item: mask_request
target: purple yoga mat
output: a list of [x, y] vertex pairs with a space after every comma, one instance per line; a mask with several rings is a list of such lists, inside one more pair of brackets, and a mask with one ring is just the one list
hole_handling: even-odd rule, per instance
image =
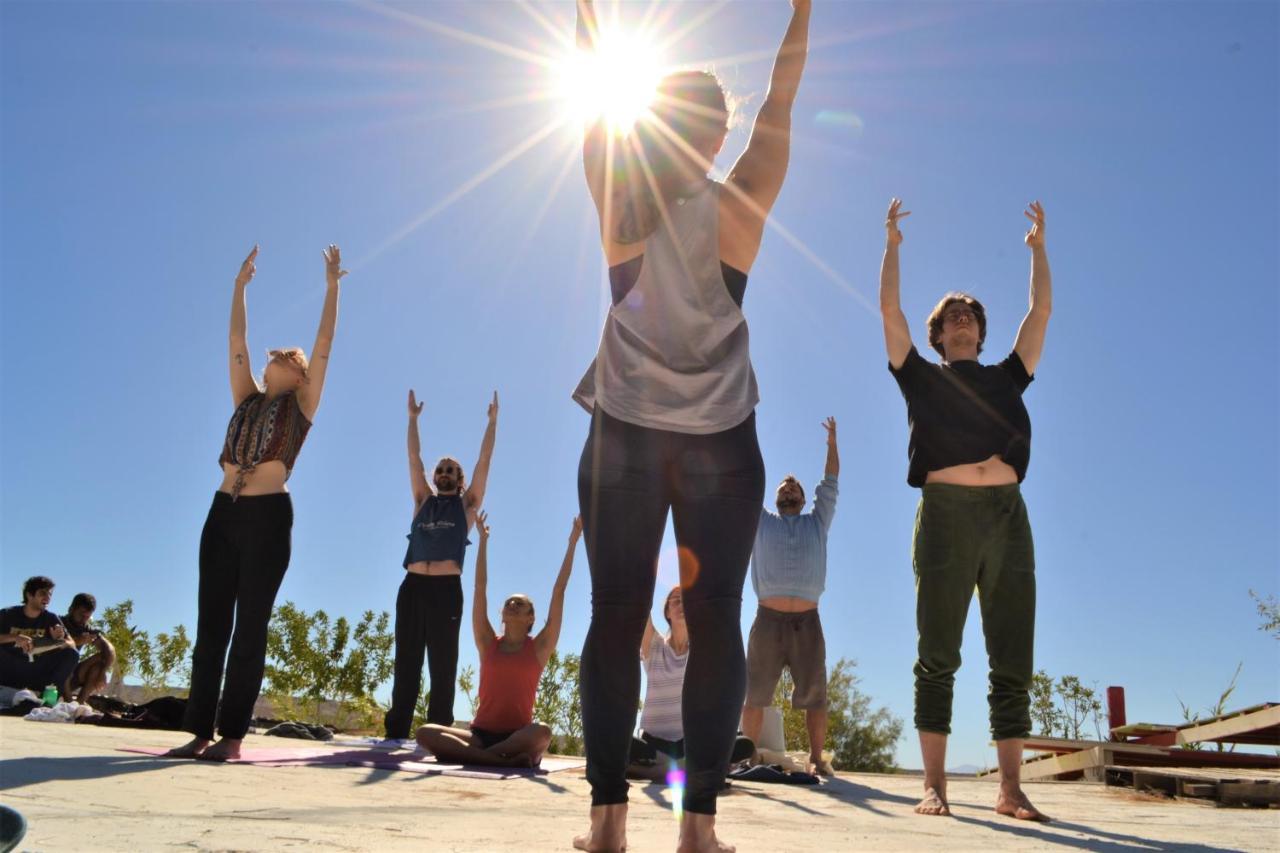
[[[241, 758], [234, 762], [266, 766], [284, 767], [338, 765], [487, 779], [509, 779], [544, 775], [554, 772], [585, 767], [585, 760], [573, 758], [544, 757], [540, 769], [477, 766], [439, 763], [428, 753], [399, 751], [393, 752], [377, 749], [329, 749], [314, 747], [285, 747], [281, 748], [248, 748], [242, 750]], [[155, 747], [121, 747], [120, 751], [156, 756], [161, 756], [168, 750]]]

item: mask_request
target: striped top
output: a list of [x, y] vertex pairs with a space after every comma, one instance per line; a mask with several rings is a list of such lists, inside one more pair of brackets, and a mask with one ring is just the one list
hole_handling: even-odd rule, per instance
[[837, 477], [827, 476], [816, 486], [813, 512], [794, 515], [782, 515], [766, 509], [762, 511], [752, 555], [752, 580], [756, 595], [760, 599], [777, 596], [794, 597], [817, 602], [825, 588], [827, 553], [827, 537], [834, 514], [838, 491]]
[[647, 657], [644, 661], [647, 685], [639, 727], [645, 732], [668, 741], [679, 741], [683, 739], [682, 704], [682, 689], [688, 654], [688, 649], [682, 654], [676, 654], [669, 644], [666, 637], [654, 630]]
[[247, 396], [235, 410], [229, 422], [219, 463], [237, 465], [237, 476], [231, 492], [233, 500], [238, 497], [247, 477], [260, 464], [270, 461], [282, 461], [286, 470], [286, 480], [291, 471], [311, 425], [301, 409], [295, 392], [288, 392], [268, 401], [265, 394], [260, 391]]

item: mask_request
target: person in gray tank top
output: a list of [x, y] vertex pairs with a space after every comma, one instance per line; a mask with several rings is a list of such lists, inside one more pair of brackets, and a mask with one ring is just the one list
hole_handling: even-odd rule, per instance
[[[741, 595], [764, 493], [764, 473], [753, 413], [759, 398], [742, 303], [748, 274], [759, 250], [766, 219], [783, 185], [789, 158], [791, 114], [807, 55], [810, 1], [792, 0], [791, 18], [746, 149], [721, 184], [707, 177], [728, 131], [726, 95], [715, 76], [701, 71], [674, 72], [662, 80], [650, 112], [624, 137], [615, 136], [602, 116], [591, 122], [584, 135], [584, 165], [589, 191], [597, 209], [613, 297], [596, 356], [572, 396], [592, 417], [579, 468], [579, 499], [592, 582], [592, 617], [581, 659], [583, 729], [592, 799], [590, 830], [573, 842], [579, 849], [599, 851], [624, 849], [631, 728], [640, 689], [639, 648], [654, 593], [654, 571], [669, 513], [673, 516], [690, 647], [681, 702], [687, 773], [679, 846], [682, 851], [727, 850], [715, 833], [716, 796], [727, 770], [746, 684], [745, 659], [740, 626]], [[595, 51], [599, 27], [591, 0], [578, 0], [578, 48]]]

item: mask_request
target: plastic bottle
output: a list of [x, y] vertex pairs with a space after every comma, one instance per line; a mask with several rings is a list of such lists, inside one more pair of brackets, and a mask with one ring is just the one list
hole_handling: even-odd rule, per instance
[[58, 701], [59, 693], [57, 687], [53, 685], [48, 685], [44, 690], [41, 698], [44, 706], [48, 707], [52, 707], [56, 705]]

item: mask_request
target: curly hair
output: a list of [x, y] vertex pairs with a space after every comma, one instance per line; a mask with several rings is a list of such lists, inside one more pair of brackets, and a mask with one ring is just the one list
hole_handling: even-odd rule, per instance
[[977, 353], [981, 354], [986, 334], [986, 325], [985, 309], [977, 299], [963, 292], [950, 292], [940, 300], [927, 319], [928, 337], [929, 344], [937, 353], [945, 358], [946, 354], [940, 342], [943, 324], [943, 315], [949, 306], [956, 303], [962, 303], [968, 306], [973, 312], [978, 323], [979, 335]]
[[22, 591], [23, 603], [25, 606], [27, 598], [31, 595], [43, 590], [52, 590], [55, 586], [54, 580], [46, 576], [32, 576], [25, 581]]

